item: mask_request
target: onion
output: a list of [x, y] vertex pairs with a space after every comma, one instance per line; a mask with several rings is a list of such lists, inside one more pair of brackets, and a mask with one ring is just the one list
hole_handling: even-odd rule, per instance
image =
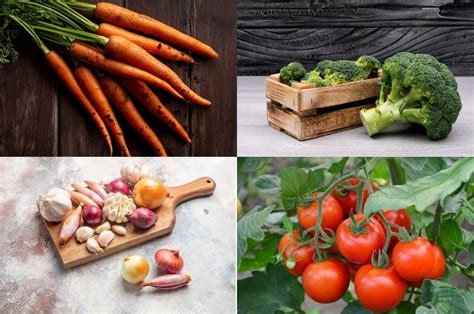
[[145, 257], [141, 256], [131, 256], [123, 259], [122, 268], [121, 273], [123, 278], [129, 283], [136, 284], [141, 283], [145, 279], [148, 274], [149, 270], [149, 265]]
[[125, 195], [129, 195], [130, 193], [130, 189], [126, 182], [122, 179], [120, 178], [118, 178], [113, 180], [105, 186], [106, 189], [108, 193], [121, 193]]
[[92, 225], [96, 225], [102, 222], [103, 220], [103, 215], [102, 211], [98, 206], [92, 205], [87, 205], [89, 206], [85, 206], [83, 210], [82, 215], [83, 218], [86, 223]]
[[138, 208], [131, 214], [126, 215], [126, 218], [131, 221], [134, 226], [141, 229], [147, 229], [153, 226], [156, 222], [158, 218], [154, 213], [154, 212], [146, 208], [141, 207], [139, 208]]
[[159, 180], [151, 178], [143, 178], [134, 186], [133, 195], [135, 202], [137, 206], [149, 208], [154, 209], [160, 206], [164, 201], [169, 194], [165, 186]]
[[155, 253], [155, 261], [159, 269], [167, 273], [174, 274], [180, 273], [184, 265], [183, 260], [179, 254], [179, 251], [175, 250], [161, 249]]

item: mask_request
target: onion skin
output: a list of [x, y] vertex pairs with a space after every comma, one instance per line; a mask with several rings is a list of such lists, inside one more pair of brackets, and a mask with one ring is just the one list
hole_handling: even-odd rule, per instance
[[145, 287], [150, 286], [162, 290], [170, 290], [177, 289], [181, 287], [186, 286], [191, 280], [191, 276], [187, 275], [179, 274], [171, 274], [159, 276], [147, 282], [143, 282], [140, 286], [140, 290]]
[[88, 197], [96, 203], [97, 205], [102, 206], [104, 201], [99, 195], [90, 189], [77, 184], [72, 184], [71, 186], [78, 192], [83, 194]]
[[130, 188], [126, 182], [121, 178], [118, 178], [113, 180], [105, 186], [107, 192], [112, 193], [121, 193], [128, 196], [130, 193]]
[[142, 229], [148, 229], [152, 227], [157, 222], [158, 218], [154, 212], [149, 209], [142, 207], [135, 209], [135, 211], [131, 214], [129, 214], [125, 216], [128, 220], [130, 220], [135, 227]]
[[148, 274], [149, 270], [149, 265], [145, 257], [136, 255], [134, 256], [127, 257], [123, 259], [122, 268], [122, 276], [126, 281], [130, 283], [135, 284], [141, 283], [145, 279]]
[[155, 261], [159, 269], [167, 273], [172, 274], [176, 274], [180, 273], [184, 265], [183, 258], [179, 255], [179, 251], [175, 250], [161, 249], [155, 253]]
[[74, 203], [79, 204], [87, 205], [92, 206], [96, 206], [99, 205], [95, 203], [95, 202], [85, 195], [81, 193], [74, 191], [72, 191], [71, 194], [71, 199]]
[[102, 222], [103, 220], [103, 214], [101, 209], [97, 206], [93, 206], [87, 205], [89, 206], [85, 206], [83, 210], [82, 215], [83, 218], [86, 223], [92, 225], [96, 225]]
[[61, 246], [63, 245], [69, 240], [73, 237], [80, 225], [81, 219], [81, 214], [83, 207], [82, 202], [65, 220], [61, 228], [59, 239], [59, 245]]
[[169, 194], [165, 186], [159, 180], [151, 178], [144, 178], [139, 181], [135, 184], [133, 191], [133, 196], [136, 204], [140, 207], [144, 207], [152, 209], [159, 208], [165, 200]]
[[85, 182], [89, 188], [97, 194], [104, 200], [106, 199], [107, 193], [105, 189], [99, 184], [95, 182], [91, 181], [85, 181]]

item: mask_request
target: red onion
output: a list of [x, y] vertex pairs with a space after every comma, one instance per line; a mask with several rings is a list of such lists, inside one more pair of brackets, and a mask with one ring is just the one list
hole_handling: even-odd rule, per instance
[[175, 250], [161, 249], [155, 253], [155, 261], [159, 269], [167, 273], [174, 274], [180, 273], [184, 265], [183, 260], [179, 254], [179, 251]]
[[126, 215], [126, 218], [130, 220], [135, 227], [142, 229], [147, 229], [153, 226], [156, 222], [158, 218], [155, 214], [154, 212], [149, 209], [143, 207], [139, 207], [141, 208], [138, 208], [131, 214]]
[[102, 222], [103, 218], [103, 214], [101, 209], [97, 206], [93, 205], [87, 205], [89, 206], [85, 206], [83, 210], [82, 215], [83, 218], [86, 223], [92, 225], [96, 225]]
[[125, 195], [129, 195], [130, 193], [130, 189], [126, 182], [122, 179], [121, 178], [117, 178], [112, 181], [105, 186], [107, 192], [112, 193], [121, 193]]
[[168, 290], [175, 289], [182, 287], [188, 284], [191, 280], [191, 276], [187, 275], [177, 274], [171, 274], [169, 275], [165, 275], [159, 276], [147, 282], [142, 283], [140, 286], [140, 291], [143, 287], [150, 286], [154, 287], [158, 289]]

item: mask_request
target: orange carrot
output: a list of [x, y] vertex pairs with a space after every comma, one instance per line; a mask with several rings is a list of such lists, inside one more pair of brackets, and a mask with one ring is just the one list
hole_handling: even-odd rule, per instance
[[187, 49], [196, 53], [213, 59], [218, 58], [218, 54], [209, 46], [196, 39], [177, 30], [157, 20], [111, 3], [101, 2], [96, 4], [94, 15], [100, 20], [119, 26], [157, 37], [176, 45]]
[[73, 72], [64, 60], [54, 51], [50, 51], [45, 55], [48, 62], [62, 81], [76, 98], [91, 117], [99, 129], [108, 146], [111, 156], [113, 151], [111, 138], [103, 121], [87, 97], [82, 90], [74, 76]]
[[85, 43], [74, 41], [70, 46], [69, 51], [73, 57], [83, 62], [103, 70], [117, 75], [123, 77], [140, 80], [164, 90], [176, 97], [182, 99], [184, 98], [166, 82], [159, 78], [147, 72], [127, 64], [107, 57], [97, 49]]
[[114, 79], [108, 76], [105, 76], [99, 79], [100, 86], [106, 95], [115, 105], [118, 108], [129, 123], [152, 148], [157, 156], [167, 156], [164, 147], [156, 135], [143, 119], [127, 94], [120, 84]]
[[141, 47], [150, 53], [167, 59], [168, 60], [177, 62], [194, 63], [194, 60], [188, 55], [166, 44], [151, 38], [146, 37], [126, 30], [122, 28], [106, 23], [101, 23], [98, 27], [97, 34], [102, 36], [109, 37], [113, 35], [117, 35], [127, 39], [133, 42]]
[[144, 83], [140, 81], [127, 79], [122, 78], [120, 81], [124, 87], [144, 105], [146, 109], [166, 124], [188, 143], [191, 143], [191, 139], [185, 130], [176, 118], [172, 114], [162, 103], [155, 93]]
[[112, 136], [118, 145], [121, 151], [124, 156], [131, 156], [127, 146], [126, 141], [120, 126], [112, 109], [100, 86], [98, 81], [93, 72], [86, 66], [81, 64], [82, 65], [77, 66], [74, 73], [79, 84], [85, 93], [101, 116], [110, 131]]
[[130, 41], [120, 36], [113, 35], [109, 37], [109, 40], [104, 49], [105, 52], [115, 58], [152, 74], [168, 82], [177, 92], [188, 100], [199, 105], [205, 106], [209, 106], [211, 103], [194, 92], [181, 80], [177, 74], [164, 64], [155, 58], [142, 48]]

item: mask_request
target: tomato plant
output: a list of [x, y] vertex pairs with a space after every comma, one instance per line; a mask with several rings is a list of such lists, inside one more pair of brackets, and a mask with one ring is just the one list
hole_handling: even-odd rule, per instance
[[[238, 158], [238, 196], [243, 205], [238, 220], [238, 239], [237, 254], [239, 271], [238, 290], [238, 312], [243, 313], [301, 313], [317, 309], [319, 303], [336, 303], [339, 309], [345, 301], [343, 313], [372, 313], [368, 311], [389, 311], [395, 313], [470, 313], [474, 307], [474, 289], [461, 288], [472, 286], [474, 275], [474, 246], [473, 242], [474, 202], [474, 158]], [[331, 306], [327, 311], [336, 312]]]

